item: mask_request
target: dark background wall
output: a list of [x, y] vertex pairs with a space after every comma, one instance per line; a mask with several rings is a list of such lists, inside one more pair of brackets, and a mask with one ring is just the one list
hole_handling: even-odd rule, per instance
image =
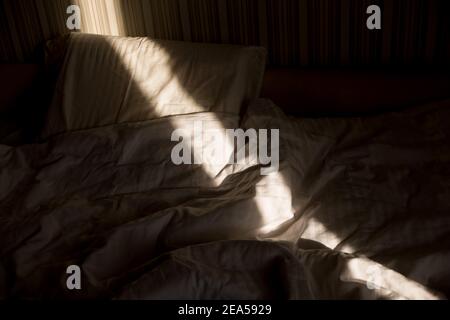
[[[77, 3], [82, 7], [83, 31], [90, 32], [136, 36], [148, 36], [165, 39], [205, 42], [227, 43], [264, 46], [268, 48], [270, 64], [276, 66], [380, 65], [429, 64], [438, 65], [450, 65], [450, 1], [446, 0], [77, 0], [0, 0], [0, 62], [33, 62], [37, 45], [56, 35], [69, 32], [65, 26], [67, 5]], [[366, 8], [373, 3], [382, 7], [382, 30], [376, 31], [366, 29]], [[118, 33], [107, 25], [112, 23], [111, 12], [115, 14], [121, 27]]]

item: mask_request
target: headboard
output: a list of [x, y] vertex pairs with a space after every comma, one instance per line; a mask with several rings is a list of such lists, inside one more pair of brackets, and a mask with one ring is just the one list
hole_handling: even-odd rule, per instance
[[39, 66], [35, 64], [0, 64], [0, 113], [5, 112], [16, 105], [19, 98], [25, 94], [25, 92], [29, 90], [37, 78], [39, 70]]
[[49, 103], [53, 87], [49, 84], [48, 77], [42, 72], [43, 68], [36, 64], [0, 64], [0, 143], [15, 144], [20, 144], [33, 140], [41, 128], [46, 114], [46, 109]]
[[[432, 100], [450, 97], [450, 70], [359, 70], [337, 69], [269, 69], [266, 72], [262, 89], [261, 97], [271, 99], [288, 113], [294, 115], [319, 116], [365, 114], [397, 109], [411, 105]], [[39, 78], [39, 66], [31, 64], [0, 64], [0, 112], [4, 111], [18, 100], [19, 96], [25, 94], [31, 90], [30, 86], [43, 85]], [[34, 99], [34, 107], [40, 106]]]
[[293, 115], [322, 116], [361, 115], [399, 109], [420, 103], [443, 98], [450, 98], [450, 70], [377, 70], [373, 69], [363, 70], [335, 69], [267, 69], [260, 97], [271, 99], [288, 113]]

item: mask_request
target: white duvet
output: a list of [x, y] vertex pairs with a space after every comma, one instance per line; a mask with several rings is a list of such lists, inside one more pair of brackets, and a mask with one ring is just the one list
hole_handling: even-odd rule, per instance
[[[103, 127], [57, 135], [44, 143], [14, 148], [0, 145], [0, 294], [5, 298], [25, 298], [214, 299], [427, 299], [444, 298], [450, 291], [450, 198], [449, 100], [409, 112], [364, 119], [289, 119], [269, 101], [257, 100], [250, 107], [242, 124], [244, 128], [279, 128], [281, 136], [280, 171], [263, 177], [257, 164], [227, 165], [213, 174], [201, 165], [176, 166], [171, 162], [170, 153], [175, 144], [169, 140], [173, 129], [189, 125], [193, 120], [207, 121], [219, 127], [232, 128], [238, 123], [236, 117], [208, 112]], [[82, 289], [75, 292], [66, 289], [66, 267], [79, 264], [82, 271]]]

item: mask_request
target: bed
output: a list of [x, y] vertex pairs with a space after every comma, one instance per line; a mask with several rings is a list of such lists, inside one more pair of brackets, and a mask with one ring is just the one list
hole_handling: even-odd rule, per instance
[[[264, 49], [227, 46], [189, 45], [138, 38], [103, 37], [79, 34], [70, 40], [56, 87], [41, 131], [34, 141], [14, 146], [3, 143], [0, 147], [0, 298], [28, 299], [446, 299], [450, 293], [450, 103], [447, 76], [429, 74], [396, 79], [405, 88], [386, 93], [392, 83], [355, 72], [270, 70], [265, 75]], [[183, 129], [194, 137], [192, 123], [197, 121], [212, 129], [279, 129], [279, 170], [267, 175], [261, 175], [261, 165], [249, 156], [244, 163], [211, 162], [206, 164], [176, 165], [170, 159], [176, 141], [170, 139], [174, 130]], [[81, 267], [81, 290], [68, 290], [68, 266]], [[356, 88], [352, 99], [345, 99], [348, 88]], [[414, 90], [429, 82], [422, 93]], [[239, 151], [232, 147], [231, 155]]]

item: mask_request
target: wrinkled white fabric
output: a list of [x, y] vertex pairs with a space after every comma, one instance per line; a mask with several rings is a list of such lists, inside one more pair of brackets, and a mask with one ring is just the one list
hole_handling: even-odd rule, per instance
[[258, 97], [262, 83], [265, 66], [265, 48], [249, 47], [158, 40], [141, 37], [118, 37], [76, 33], [72, 33], [68, 40], [67, 51], [42, 136], [47, 137], [52, 134], [125, 122], [148, 120], [173, 115], [210, 111], [235, 114], [239, 114], [243, 104]]
[[[0, 145], [0, 292], [5, 297], [36, 298], [117, 298], [122, 299], [195, 298], [377, 299], [432, 299], [445, 297], [439, 292], [448, 292], [449, 261], [448, 257], [449, 215], [447, 196], [449, 189], [448, 111], [448, 102], [413, 112], [388, 115], [370, 119], [289, 119], [269, 102], [258, 100], [250, 108], [242, 126], [256, 128], [279, 128], [281, 133], [280, 172], [261, 177], [259, 165], [226, 165], [214, 175], [208, 174], [201, 165], [173, 165], [169, 155], [175, 143], [169, 140], [175, 126], [189, 128], [194, 119], [208, 122], [211, 127], [230, 128], [237, 126], [237, 117], [216, 113], [183, 115], [148, 121], [108, 126], [58, 135], [44, 143], [14, 148]], [[81, 265], [83, 289], [75, 295], [65, 287], [67, 265]]]
[[301, 239], [309, 239], [320, 243], [333, 250], [367, 257], [422, 284], [448, 293], [450, 288], [450, 246], [448, 241], [450, 233], [450, 100], [427, 104], [407, 111], [363, 118], [324, 118], [320, 119], [288, 118], [269, 100], [259, 100], [250, 107], [244, 126], [248, 127], [281, 128], [281, 143], [284, 147], [284, 158], [295, 173], [296, 181], [291, 187], [294, 196], [295, 221], [273, 239], [294, 242]]

